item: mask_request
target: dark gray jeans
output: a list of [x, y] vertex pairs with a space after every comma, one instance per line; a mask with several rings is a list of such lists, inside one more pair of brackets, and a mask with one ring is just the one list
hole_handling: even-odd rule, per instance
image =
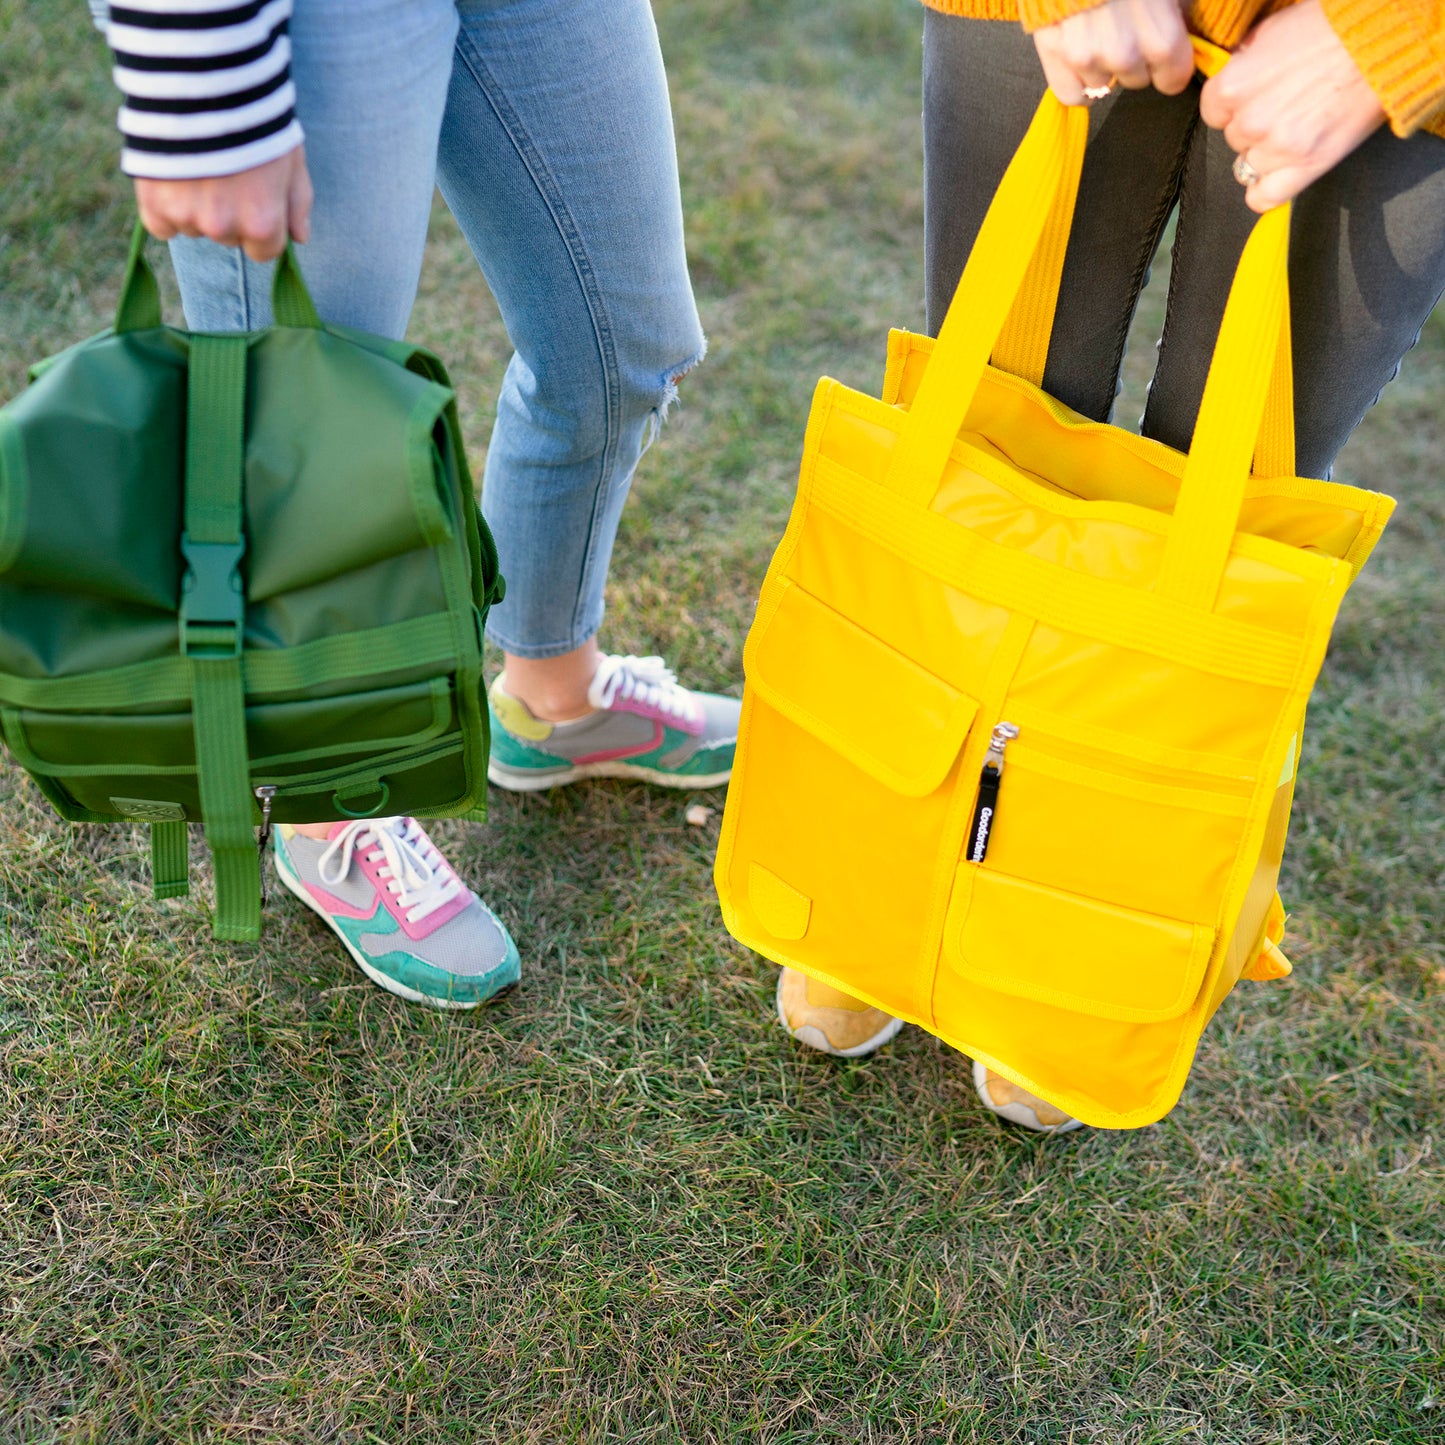
[[[1044, 380], [1046, 390], [1086, 416], [1107, 421], [1112, 410], [1130, 321], [1169, 215], [1179, 205], [1166, 322], [1142, 427], [1144, 435], [1187, 449], [1234, 268], [1254, 219], [1231, 172], [1233, 153], [1198, 117], [1198, 79], [1179, 97], [1121, 90], [1093, 106], [1088, 148]], [[1384, 128], [1295, 201], [1290, 257], [1298, 474], [1325, 477], [1349, 435], [1398, 367], [1445, 288], [1445, 140], [1423, 133], [1402, 141]], [[929, 10], [924, 33], [927, 325], [936, 334], [997, 184], [1046, 88], [1032, 42], [1015, 23], [966, 19]]]

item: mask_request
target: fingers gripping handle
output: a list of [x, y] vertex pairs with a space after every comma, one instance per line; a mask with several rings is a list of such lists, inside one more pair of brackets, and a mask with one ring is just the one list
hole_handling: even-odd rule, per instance
[[[1060, 287], [1078, 187], [1065, 185], [1054, 198], [1043, 236], [1004, 329], [995, 347], [991, 363], [996, 367], [1041, 386]], [[1215, 74], [1230, 60], [1229, 52], [1197, 37], [1191, 37], [1196, 68], [1208, 77]], [[1086, 139], [1086, 130], [1078, 143]]]
[[[161, 296], [154, 272], [143, 254], [148, 232], [138, 220], [134, 228], [113, 329], [117, 334], [156, 328], [162, 324]], [[273, 311], [277, 325], [321, 329], [322, 323], [311, 299], [292, 245], [288, 245], [275, 264], [272, 288]]]

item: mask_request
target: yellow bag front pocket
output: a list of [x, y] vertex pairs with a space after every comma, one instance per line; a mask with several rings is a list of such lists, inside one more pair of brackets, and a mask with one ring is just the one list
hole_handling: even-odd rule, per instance
[[947, 776], [979, 704], [785, 578], [780, 580], [775, 607], [763, 628], [750, 637], [745, 655], [748, 683], [763, 701], [896, 793], [919, 798], [935, 791]]
[[957, 979], [1023, 999], [1030, 999], [1091, 1016], [1129, 1022], [1150, 1023], [1178, 1017], [1197, 996], [1216, 936], [1210, 928], [1122, 908], [1009, 877], [988, 867], [964, 863], [959, 868], [945, 928], [943, 958]]
[[978, 708], [975, 700], [785, 579], [766, 596], [746, 651], [747, 685], [739, 742], [741, 776], [730, 792], [728, 821], [719, 851], [718, 882], [730, 926], [738, 938], [774, 960], [834, 978], [847, 974], [858, 992], [913, 1018], [926, 1019], [938, 955], [910, 933], [904, 942], [899, 924], [942, 908], [954, 865], [937, 847], [958, 809], [958, 760]]
[[1010, 742], [986, 862], [999, 872], [1152, 915], [1213, 922], [1228, 884], [1232, 863], [1247, 826], [1251, 783], [1143, 768], [1125, 757], [1110, 758], [1098, 751], [1064, 747], [1054, 738], [1043, 747], [1038, 731], [1025, 727], [1017, 741]]

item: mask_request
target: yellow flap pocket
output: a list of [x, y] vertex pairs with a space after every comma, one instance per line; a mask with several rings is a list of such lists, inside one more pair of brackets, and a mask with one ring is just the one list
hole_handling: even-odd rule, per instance
[[809, 897], [785, 882], [769, 869], [754, 861], [749, 865], [748, 882], [748, 898], [759, 921], [774, 937], [786, 940], [797, 940], [805, 937], [810, 919], [812, 903]]
[[1213, 929], [1127, 909], [1024, 882], [972, 864], [962, 864], [958, 871], [945, 930], [944, 959], [959, 977], [1002, 992], [1093, 1016], [1132, 1022], [1157, 1022], [1181, 1015], [1196, 998], [1213, 948]]
[[922, 797], [936, 790], [946, 778], [972, 723], [979, 704], [785, 578], [779, 581], [779, 601], [762, 626], [749, 637], [745, 657], [748, 684], [762, 700], [890, 789], [907, 796]]

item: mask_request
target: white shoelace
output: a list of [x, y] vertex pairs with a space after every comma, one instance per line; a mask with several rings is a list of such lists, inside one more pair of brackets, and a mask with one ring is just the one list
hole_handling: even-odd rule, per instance
[[619, 696], [625, 701], [633, 700], [685, 721], [695, 723], [700, 722], [700, 713], [694, 697], [678, 684], [675, 675], [660, 656], [638, 657], [632, 655], [618, 656], [603, 654], [589, 690], [589, 700], [595, 708], [610, 708]]
[[[409, 922], [419, 922], [458, 896], [465, 889], [415, 819], [396, 817], [351, 822], [337, 834], [318, 861], [318, 872], [322, 882], [337, 886], [349, 873], [353, 855], [367, 845], [370, 851], [361, 854], [371, 864], [379, 864], [377, 876], [394, 896]], [[362, 843], [369, 833], [369, 843]], [[335, 864], [334, 873], [327, 871]]]

